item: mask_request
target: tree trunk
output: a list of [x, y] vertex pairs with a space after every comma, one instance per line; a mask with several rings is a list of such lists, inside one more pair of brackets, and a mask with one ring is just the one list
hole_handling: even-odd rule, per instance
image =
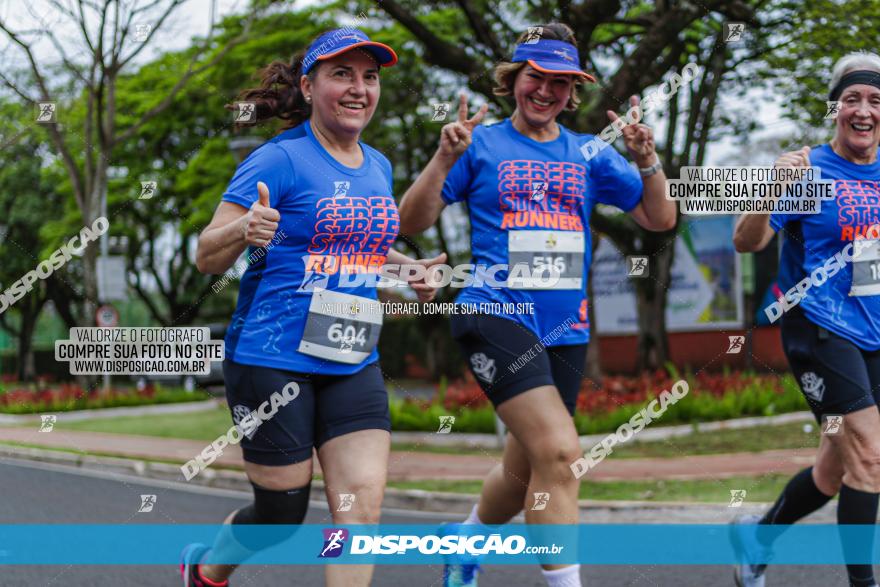
[[20, 382], [25, 382], [34, 381], [36, 373], [32, 343], [32, 339], [39, 313], [28, 312], [21, 312], [21, 324], [18, 336], [18, 354], [19, 358], [17, 375]]
[[[590, 330], [590, 343], [588, 343], [584, 376], [593, 382], [597, 387], [601, 387], [601, 358], [599, 350], [599, 338], [596, 332], [596, 325], [593, 290], [593, 274], [591, 270], [588, 275], [587, 288], [587, 296], [588, 302], [587, 307]], [[601, 237], [598, 233], [593, 232], [592, 237], [592, 252], [594, 256]]]
[[666, 333], [665, 313], [667, 293], [671, 282], [671, 270], [674, 257], [674, 243], [670, 242], [671, 232], [655, 233], [645, 231], [641, 253], [649, 257], [649, 274], [647, 278], [634, 280], [637, 305], [638, 324], [639, 324], [637, 369], [641, 371], [662, 368], [669, 359], [668, 339]]

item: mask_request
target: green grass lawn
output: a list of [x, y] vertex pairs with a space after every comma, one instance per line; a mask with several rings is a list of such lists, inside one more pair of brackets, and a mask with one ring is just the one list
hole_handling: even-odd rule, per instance
[[[691, 455], [749, 452], [777, 449], [817, 448], [819, 436], [815, 424], [810, 432], [804, 432], [804, 422], [745, 429], [695, 433], [691, 435], [659, 441], [637, 441], [615, 448], [610, 458], [624, 458], [671, 457]], [[217, 409], [183, 414], [171, 414], [156, 416], [137, 416], [65, 422], [61, 416], [56, 424], [56, 428], [62, 429], [131, 434], [210, 441], [225, 433], [231, 425], [228, 409], [224, 406]], [[499, 455], [499, 451], [474, 448], [432, 447], [411, 443], [395, 443], [393, 449], [455, 454]]]
[[55, 425], [56, 429], [115, 433], [210, 441], [225, 433], [232, 424], [229, 410], [224, 406], [216, 409], [187, 413], [140, 416], [124, 416], [116, 418], [86, 420], [65, 422], [63, 415], [59, 417]]
[[[717, 480], [665, 480], [582, 482], [579, 495], [580, 499], [605, 500], [666, 501], [697, 502], [729, 502], [731, 489], [746, 489], [746, 502], [770, 502], [774, 501], [790, 476], [773, 474], [760, 477], [736, 477]], [[405, 481], [389, 482], [387, 486], [402, 489], [416, 489], [473, 494], [479, 493], [482, 481], [439, 481]]]
[[[768, 475], [761, 477], [741, 477], [718, 480], [643, 480], [598, 482], [586, 480], [581, 485], [580, 497], [584, 499], [609, 500], [723, 502], [729, 501], [731, 489], [746, 489], [748, 501], [765, 502], [774, 500], [789, 477], [782, 475]], [[663, 441], [631, 443], [622, 448], [616, 448], [610, 458], [671, 457], [699, 454], [711, 454], [767, 450], [772, 449], [815, 447], [819, 441], [815, 426], [811, 432], [804, 432], [804, 423], [695, 434]], [[190, 439], [209, 442], [229, 429], [231, 421], [227, 408], [222, 407], [212, 410], [190, 413], [143, 417], [126, 417], [66, 422], [60, 417], [55, 428]], [[482, 481], [430, 481], [390, 482], [389, 487], [478, 494]], [[395, 444], [395, 450], [420, 450], [461, 454], [499, 454], [495, 451], [420, 446], [415, 444]]]
[[810, 432], [805, 431], [805, 423], [792, 423], [783, 425], [765, 426], [735, 430], [723, 430], [708, 432], [698, 432], [690, 435], [655, 441], [637, 441], [628, 443], [621, 447], [615, 447], [612, 457], [625, 458], [673, 457], [680, 456], [764, 451], [768, 450], [785, 449], [816, 448], [819, 443], [819, 434], [816, 423], [811, 423]]

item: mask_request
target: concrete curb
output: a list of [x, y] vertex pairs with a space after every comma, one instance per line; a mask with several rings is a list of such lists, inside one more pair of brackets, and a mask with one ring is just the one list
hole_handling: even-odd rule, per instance
[[[708, 432], [720, 430], [731, 430], [801, 422], [815, 422], [812, 412], [802, 411], [767, 417], [753, 417], [702, 423], [660, 427], [646, 427], [629, 442], [656, 441], [691, 435], [695, 432]], [[438, 447], [457, 448], [475, 448], [501, 450], [500, 438], [495, 434], [477, 433], [458, 433], [440, 434], [429, 432], [392, 432], [392, 443], [404, 443]], [[586, 451], [611, 433], [580, 436], [581, 447]]]
[[[47, 412], [43, 414], [55, 413], [59, 420], [70, 421], [77, 421], [91, 419], [106, 419], [127, 416], [158, 415], [196, 412], [216, 408], [220, 402], [214, 398], [202, 401], [123, 407], [105, 408], [78, 410], [63, 412]], [[12, 426], [26, 424], [39, 423], [41, 413], [35, 414], [0, 414], [0, 426], [8, 425]]]
[[[0, 458], [5, 457], [67, 466], [77, 468], [132, 475], [150, 479], [197, 485], [221, 489], [251, 492], [251, 486], [243, 471], [226, 469], [207, 469], [187, 483], [184, 479], [179, 466], [169, 463], [104, 456], [84, 455], [60, 451], [0, 444]], [[437, 512], [467, 515], [476, 501], [477, 495], [433, 491], [386, 488], [383, 507], [425, 512]], [[675, 502], [579, 500], [579, 506], [582, 514], [601, 512], [648, 512], [655, 511], [711, 509], [724, 508], [727, 504]], [[324, 492], [323, 482], [315, 481], [312, 486], [316, 492]]]

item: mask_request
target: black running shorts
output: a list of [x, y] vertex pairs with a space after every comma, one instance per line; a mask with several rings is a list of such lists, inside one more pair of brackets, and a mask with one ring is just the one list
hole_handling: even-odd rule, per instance
[[861, 349], [849, 340], [839, 336], [811, 322], [799, 306], [783, 315], [781, 327], [783, 347], [794, 375], [817, 421], [821, 422], [823, 415], [842, 415], [880, 404], [880, 351], [867, 351]]
[[508, 399], [536, 387], [548, 385], [556, 386], [569, 413], [573, 415], [584, 372], [587, 344], [544, 347], [531, 330], [509, 319], [483, 314], [463, 314], [453, 316], [451, 320], [452, 335], [458, 342], [473, 374], [487, 396], [496, 407]]
[[[245, 460], [257, 464], [276, 466], [292, 464], [310, 459], [313, 450], [332, 438], [360, 430], [375, 429], [391, 431], [388, 395], [378, 363], [369, 364], [356, 373], [347, 375], [316, 375], [242, 364], [226, 359], [223, 366], [227, 393], [226, 397], [235, 424], [243, 430], [241, 445]], [[243, 426], [241, 421], [256, 410], [265, 414], [270, 412], [273, 393], [283, 391], [293, 381], [299, 386], [299, 393], [267, 420], [252, 415]], [[256, 419], [260, 424], [254, 428], [253, 423]]]

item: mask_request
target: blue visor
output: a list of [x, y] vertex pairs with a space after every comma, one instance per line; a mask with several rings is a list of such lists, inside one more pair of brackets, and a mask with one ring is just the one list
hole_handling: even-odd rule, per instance
[[323, 34], [310, 45], [303, 60], [302, 75], [308, 74], [317, 61], [329, 59], [347, 51], [357, 48], [361, 48], [370, 52], [377, 60], [380, 66], [386, 67], [394, 65], [398, 59], [396, 53], [387, 45], [373, 41], [363, 32], [357, 29], [349, 27], [343, 27]]
[[528, 42], [517, 45], [511, 62], [527, 62], [537, 70], [545, 73], [577, 75], [584, 78], [591, 82], [595, 82], [595, 78], [580, 69], [580, 58], [576, 47], [568, 42], [540, 38], [535, 42]]

